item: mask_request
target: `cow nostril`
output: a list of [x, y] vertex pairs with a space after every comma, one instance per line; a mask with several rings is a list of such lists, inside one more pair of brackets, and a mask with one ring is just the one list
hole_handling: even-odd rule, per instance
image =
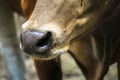
[[49, 50], [52, 46], [53, 40], [52, 33], [50, 32], [46, 32], [32, 31], [24, 31], [26, 32], [22, 32], [21, 37], [21, 41], [23, 50], [27, 53], [31, 54], [32, 53], [47, 53], [48, 50], [49, 52]]
[[47, 32], [47, 33], [42, 39], [38, 40], [37, 45], [37, 47], [41, 47], [39, 48], [43, 47], [47, 46], [47, 47], [51, 46], [52, 42], [52, 36], [51, 32]]

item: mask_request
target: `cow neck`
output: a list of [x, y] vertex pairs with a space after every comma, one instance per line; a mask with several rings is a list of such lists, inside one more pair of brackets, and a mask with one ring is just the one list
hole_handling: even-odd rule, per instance
[[34, 62], [37, 73], [40, 80], [62, 80], [61, 74], [62, 76], [61, 69], [61, 65], [60, 58], [54, 58], [56, 59], [48, 60], [35, 60], [34, 58]]

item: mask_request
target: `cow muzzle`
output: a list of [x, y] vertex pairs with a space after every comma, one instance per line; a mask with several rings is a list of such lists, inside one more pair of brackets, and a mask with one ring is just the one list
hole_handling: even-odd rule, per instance
[[53, 40], [52, 33], [50, 32], [41, 32], [33, 30], [29, 30], [29, 31], [22, 32], [21, 35], [21, 40], [22, 48], [27, 54], [40, 56], [43, 57], [41, 56], [46, 57], [48, 56], [49, 49], [50, 50], [52, 47]]

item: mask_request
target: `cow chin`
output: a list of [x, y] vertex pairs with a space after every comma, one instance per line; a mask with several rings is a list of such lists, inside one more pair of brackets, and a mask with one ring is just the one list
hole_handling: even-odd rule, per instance
[[41, 55], [37, 54], [39, 55], [34, 54], [30, 55], [29, 56], [36, 60], [50, 60], [55, 58], [59, 56], [59, 54], [52, 54], [51, 56], [51, 53], [45, 53], [48, 55]]

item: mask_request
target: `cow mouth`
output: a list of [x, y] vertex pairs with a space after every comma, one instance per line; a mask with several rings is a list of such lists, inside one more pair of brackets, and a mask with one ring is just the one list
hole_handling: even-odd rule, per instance
[[61, 55], [62, 54], [67, 52], [68, 50], [68, 46], [64, 46], [64, 47], [57, 49], [59, 48], [56, 48], [52, 49], [45, 53], [39, 54], [34, 54], [34, 53], [29, 55], [28, 53], [28, 55], [32, 57], [33, 59], [42, 60], [50, 60], [55, 58]]
[[[69, 47], [68, 45], [65, 45], [61, 47], [55, 47], [55, 48], [52, 48], [50, 50], [48, 50], [49, 51], [43, 52], [43, 53], [26, 53], [28, 56], [32, 57], [33, 59], [36, 59], [36, 60], [50, 60], [53, 59], [61, 55], [61, 54], [66, 53], [68, 50]], [[20, 45], [21, 49], [23, 48]], [[21, 45], [21, 44], [20, 44]]]

